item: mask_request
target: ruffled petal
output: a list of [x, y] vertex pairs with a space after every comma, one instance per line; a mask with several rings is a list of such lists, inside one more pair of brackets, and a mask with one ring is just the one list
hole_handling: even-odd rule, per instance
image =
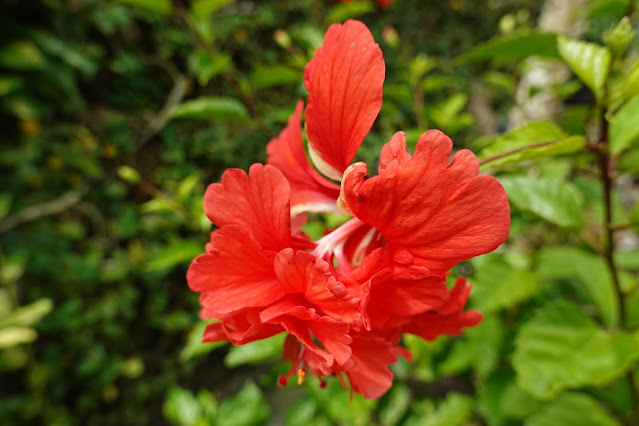
[[208, 253], [199, 256], [191, 264], [187, 272], [187, 282], [191, 290], [202, 293], [201, 304], [211, 316], [220, 319], [233, 312], [249, 307], [264, 307], [285, 295], [277, 281], [273, 266], [276, 253], [262, 248], [247, 228], [235, 225], [228, 225], [212, 233], [210, 242], [207, 246]]
[[223, 322], [217, 322], [209, 324], [206, 328], [203, 337], [203, 342], [213, 342], [229, 340], [233, 345], [242, 345], [257, 340], [268, 338], [284, 331], [283, 327], [279, 325], [267, 324], [263, 324], [259, 319], [259, 312], [255, 309], [249, 309], [235, 314], [229, 317]]
[[382, 89], [385, 73], [385, 65], [381, 50], [364, 24], [358, 21], [350, 20], [343, 24], [333, 24], [327, 31], [323, 45], [318, 48], [312, 61], [305, 68], [304, 83], [310, 94], [305, 114], [306, 130], [309, 141], [309, 152], [314, 163], [323, 174], [335, 180], [340, 180], [345, 169], [351, 162], [359, 146], [375, 121], [382, 104]]
[[296, 253], [291, 249], [285, 249], [278, 254], [275, 260], [275, 271], [282, 291], [289, 293], [301, 293], [308, 303], [336, 321], [357, 324], [361, 323], [361, 301], [351, 295], [345, 285], [334, 278], [329, 271], [328, 263], [306, 252], [300, 251]]
[[483, 315], [479, 312], [473, 310], [463, 311], [462, 310], [466, 303], [471, 287], [462, 276], [456, 280], [454, 287], [450, 291], [447, 302], [435, 312], [428, 312], [413, 317], [410, 323], [402, 327], [402, 331], [417, 335], [427, 340], [433, 340], [442, 335], [447, 335], [452, 336], [461, 334], [464, 328], [475, 326], [481, 322]]
[[432, 130], [421, 135], [413, 157], [404, 154], [406, 140], [397, 136], [383, 150], [383, 158], [380, 162], [380, 175], [368, 178], [366, 165], [362, 163], [352, 164], [344, 175], [340, 197], [341, 208], [380, 230], [386, 240], [404, 248], [415, 258], [414, 264], [429, 268], [433, 273], [443, 274], [458, 262], [495, 250], [507, 238], [510, 225], [510, 212], [506, 194], [500, 183], [492, 177], [484, 175], [478, 176], [478, 160], [469, 150], [463, 150], [456, 153], [452, 161], [448, 163], [453, 143], [440, 131]]
[[284, 175], [276, 168], [270, 165], [252, 164], [248, 175], [241, 169], [228, 169], [222, 176], [221, 183], [214, 183], [207, 188], [204, 198], [204, 211], [212, 223], [220, 227], [227, 225], [241, 225], [251, 230], [255, 238], [263, 248], [278, 251], [291, 245], [290, 196], [290, 187]]
[[348, 377], [353, 390], [361, 394], [368, 399], [375, 399], [380, 397], [389, 390], [392, 385], [393, 378], [393, 374], [390, 370], [389, 365], [395, 363], [398, 359], [397, 355], [398, 351], [395, 345], [391, 342], [383, 338], [372, 335], [355, 335], [351, 344], [352, 358], [355, 362], [355, 366], [351, 369], [345, 372]]
[[[322, 370], [326, 374], [328, 370], [333, 364], [333, 360], [340, 364], [346, 363], [351, 355], [350, 347], [351, 338], [348, 334], [350, 329], [349, 325], [343, 322], [339, 322], [329, 317], [319, 315], [314, 308], [307, 308], [299, 304], [299, 300], [294, 297], [287, 297], [277, 302], [265, 309], [260, 313], [261, 322], [272, 324], [279, 324], [300, 340], [307, 350], [322, 358], [324, 367], [313, 365], [314, 369]], [[320, 342], [324, 349], [320, 348], [315, 342], [314, 337]]]
[[268, 163], [278, 168], [285, 176], [291, 186], [291, 216], [295, 216], [302, 212], [338, 212], [335, 203], [339, 195], [340, 186], [325, 178], [315, 171], [308, 161], [304, 151], [301, 129], [301, 115], [303, 107], [303, 101], [298, 101], [294, 114], [290, 118], [287, 125], [278, 136], [267, 144]]

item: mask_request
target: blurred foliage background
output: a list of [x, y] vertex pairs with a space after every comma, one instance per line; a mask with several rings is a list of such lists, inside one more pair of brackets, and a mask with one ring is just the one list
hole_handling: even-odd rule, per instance
[[[637, 424], [637, 360], [639, 356], [638, 226], [639, 126], [639, 50], [632, 30], [637, 24], [635, 0], [484, 0], [397, 0], [386, 9], [371, 1], [197, 0], [4, 0], [0, 8], [0, 418], [4, 424], [91, 425], [175, 424], [180, 425], [329, 424], [426, 425], [596, 425]], [[416, 362], [395, 365], [396, 386], [379, 401], [352, 400], [336, 379], [323, 390], [312, 379], [304, 386], [276, 387], [282, 336], [240, 347], [199, 343], [204, 325], [198, 318], [197, 296], [186, 287], [185, 272], [191, 259], [202, 252], [211, 227], [201, 208], [204, 190], [228, 167], [244, 168], [266, 159], [265, 144], [282, 129], [298, 98], [304, 99], [303, 70], [330, 24], [350, 18], [364, 20], [383, 50], [387, 68], [382, 111], [357, 156], [372, 165], [391, 134], [403, 129], [411, 143], [427, 128], [439, 128], [452, 137], [457, 148], [469, 147], [479, 154], [484, 170], [501, 179], [512, 201], [513, 221], [510, 240], [501, 251], [461, 265], [454, 273], [468, 275], [475, 286], [470, 305], [486, 314], [484, 322], [464, 336], [428, 342], [406, 337]], [[609, 121], [614, 159], [612, 217], [606, 222], [606, 195], [597, 170], [597, 125]], [[314, 215], [312, 223], [330, 225], [335, 218]], [[626, 27], [609, 32], [626, 15]], [[613, 249], [606, 228], [615, 228]], [[586, 41], [557, 38], [557, 32]]]

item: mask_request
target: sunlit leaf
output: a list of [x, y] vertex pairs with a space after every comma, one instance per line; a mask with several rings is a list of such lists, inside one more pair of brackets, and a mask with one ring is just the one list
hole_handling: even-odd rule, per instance
[[606, 48], [593, 43], [589, 43], [560, 36], [557, 40], [557, 44], [560, 55], [575, 73], [595, 94], [597, 98], [601, 98], [604, 86], [609, 73], [612, 58], [610, 52]]
[[549, 399], [564, 389], [590, 385], [601, 386], [622, 375], [633, 362], [639, 358], [639, 336], [624, 332], [607, 331], [599, 328], [580, 308], [566, 301], [558, 300], [545, 305], [537, 311], [534, 317], [522, 326], [515, 340], [515, 349], [512, 360], [514, 369], [517, 373], [517, 381], [520, 386], [539, 398]]
[[595, 399], [586, 394], [571, 392], [567, 392], [562, 394], [555, 400], [540, 409], [540, 410], [525, 421], [524, 426], [552, 426], [556, 425], [569, 426], [615, 426], [620, 425]]
[[519, 209], [532, 212], [550, 222], [563, 227], [577, 227], [583, 224], [582, 198], [577, 188], [569, 182], [551, 179], [528, 177], [523, 175], [499, 178], [505, 189], [511, 202]]
[[234, 121], [244, 122], [248, 120], [249, 116], [247, 109], [239, 100], [231, 98], [217, 97], [201, 97], [196, 99], [183, 102], [174, 109], [171, 113], [171, 118], [180, 118], [203, 119]]
[[174, 384], [167, 392], [163, 406], [163, 413], [165, 418], [174, 424], [182, 426], [196, 426], [202, 417], [200, 403], [191, 392]]
[[563, 278], [577, 278], [583, 285], [606, 325], [612, 327], [618, 325], [618, 302], [610, 273], [605, 261], [602, 257], [585, 251], [575, 247], [562, 246], [558, 247], [546, 247], [539, 252], [537, 272], [542, 279]]
[[557, 38], [555, 34], [534, 32], [524, 32], [518, 34], [501, 36], [480, 44], [469, 52], [461, 56], [460, 61], [492, 60], [498, 63], [503, 63], [511, 61], [519, 61], [530, 56], [536, 56], [548, 58], [560, 58], [556, 42]]
[[7, 327], [0, 328], [0, 349], [7, 349], [21, 344], [32, 343], [37, 339], [37, 335], [36, 331], [28, 327], [14, 326], [9, 326]]
[[282, 333], [275, 336], [265, 339], [255, 341], [239, 346], [232, 346], [224, 360], [225, 365], [230, 368], [245, 364], [258, 364], [273, 360], [282, 355], [283, 346], [286, 335]]
[[468, 396], [453, 392], [450, 392], [442, 402], [434, 409], [430, 406], [424, 404], [420, 406], [416, 404], [416, 411], [402, 424], [405, 426], [455, 426], [466, 424], [472, 415], [473, 404], [473, 400]]
[[228, 344], [228, 341], [212, 342], [202, 342], [204, 331], [208, 323], [201, 321], [189, 332], [187, 340], [179, 355], [180, 361], [185, 362], [197, 357], [207, 354], [214, 349]]
[[542, 158], [575, 152], [583, 148], [586, 139], [580, 135], [569, 136], [553, 123], [547, 122], [533, 122], [504, 134], [491, 137], [484, 137], [476, 143], [486, 146], [477, 157], [482, 161], [482, 167], [494, 167], [516, 162], [538, 158]]
[[53, 304], [51, 300], [47, 298], [43, 298], [14, 310], [8, 315], [0, 319], [0, 327], [15, 326], [29, 326], [34, 325], [40, 321], [40, 319], [50, 312], [53, 307]]
[[616, 155], [622, 152], [623, 150], [639, 143], [639, 120], [636, 119], [639, 117], [639, 94], [629, 99], [617, 113], [615, 114], [610, 123], [610, 149], [612, 153]]

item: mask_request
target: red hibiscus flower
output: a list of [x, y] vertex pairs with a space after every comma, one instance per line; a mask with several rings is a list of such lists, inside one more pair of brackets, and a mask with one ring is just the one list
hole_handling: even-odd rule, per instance
[[[449, 290], [444, 282], [450, 268], [457, 263], [494, 250], [507, 238], [510, 223], [508, 201], [500, 182], [489, 176], [479, 176], [477, 159], [469, 150], [458, 151], [449, 162], [453, 144], [442, 132], [431, 130], [421, 136], [412, 157], [407, 150], [404, 133], [398, 132], [382, 149], [377, 176], [368, 177], [365, 163], [350, 163], [380, 111], [385, 67], [381, 50], [364, 24], [354, 21], [330, 26], [324, 42], [306, 68], [304, 80], [309, 96], [304, 116], [309, 155], [317, 170], [306, 159], [301, 122], [303, 104], [300, 100], [285, 129], [267, 145], [268, 165], [253, 165], [248, 174], [232, 168], [223, 174], [221, 183], [209, 185], [204, 198], [204, 209], [211, 222], [220, 228], [213, 232], [205, 253], [193, 261], [186, 276], [191, 289], [200, 293], [201, 317], [218, 319], [206, 328], [204, 341], [228, 340], [240, 345], [286, 331], [284, 358], [291, 363], [291, 370], [279, 380], [283, 385], [296, 372], [301, 382], [306, 372], [319, 376], [337, 375], [345, 385], [346, 377], [353, 391], [375, 399], [391, 388], [393, 376], [388, 366], [400, 355], [410, 360], [411, 354], [400, 345], [402, 333], [411, 333], [430, 340], [440, 335], [455, 335], [481, 321], [481, 313], [463, 310], [471, 288], [462, 277]], [[301, 230], [307, 212], [341, 212], [354, 217], [313, 243]]]

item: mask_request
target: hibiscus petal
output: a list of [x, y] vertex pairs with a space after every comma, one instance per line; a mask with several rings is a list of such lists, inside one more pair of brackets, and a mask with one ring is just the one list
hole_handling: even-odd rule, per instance
[[359, 323], [361, 319], [361, 305], [360, 300], [352, 297], [343, 283], [339, 282], [330, 274], [328, 263], [306, 252], [300, 251], [296, 253], [291, 249], [285, 249], [278, 254], [275, 260], [275, 271], [282, 290], [287, 293], [302, 293], [308, 302], [336, 321], [352, 323]]
[[290, 118], [287, 125], [281, 132], [278, 137], [270, 141], [267, 146], [268, 163], [278, 168], [285, 176], [291, 186], [291, 215], [295, 216], [302, 212], [329, 212], [338, 213], [335, 203], [339, 195], [339, 186], [325, 178], [315, 171], [306, 158], [302, 139], [301, 126], [301, 115], [303, 107], [303, 102], [299, 100], [294, 113]]
[[290, 187], [284, 175], [276, 168], [270, 165], [253, 164], [250, 168], [248, 176], [242, 169], [228, 169], [222, 176], [221, 183], [214, 183], [207, 188], [204, 198], [204, 210], [211, 222], [220, 227], [227, 225], [241, 225], [251, 230], [256, 240], [266, 249], [278, 251], [291, 245], [290, 196]]
[[355, 367], [346, 372], [351, 385], [356, 392], [363, 394], [366, 399], [375, 399], [380, 397], [389, 390], [392, 385], [393, 375], [389, 368], [389, 365], [398, 361], [397, 350], [393, 343], [380, 337], [355, 335], [351, 345], [352, 357], [356, 362]]
[[207, 253], [196, 258], [191, 264], [187, 272], [187, 283], [192, 290], [203, 293], [201, 303], [210, 315], [220, 319], [225, 315], [244, 308], [266, 306], [285, 295], [277, 281], [273, 267], [275, 253], [262, 248], [247, 228], [235, 225], [228, 225], [212, 233]]
[[284, 331], [282, 326], [270, 324], [262, 324], [259, 318], [259, 309], [247, 309], [232, 315], [225, 319], [224, 322], [215, 322], [208, 325], [205, 330], [203, 338], [203, 342], [212, 342], [228, 340], [233, 344], [238, 345], [242, 345], [257, 340], [267, 338]]
[[344, 24], [334, 24], [327, 31], [323, 45], [318, 48], [312, 61], [308, 63], [305, 69], [304, 81], [309, 94], [309, 98], [305, 116], [310, 156], [321, 173], [333, 179], [340, 180], [344, 171], [352, 160], [359, 146], [370, 129], [380, 110], [382, 102], [382, 89], [385, 73], [385, 66], [381, 50], [364, 24], [358, 21], [349, 20]]
[[342, 208], [381, 231], [386, 240], [404, 248], [415, 258], [414, 264], [428, 268], [434, 273], [443, 274], [456, 263], [494, 250], [507, 238], [510, 225], [510, 213], [506, 194], [500, 183], [492, 177], [484, 175], [478, 176], [478, 161], [470, 151], [464, 150], [458, 152], [448, 165], [452, 144], [451, 140], [439, 131], [431, 130], [420, 136], [413, 158], [400, 152], [399, 147], [392, 144], [404, 145], [404, 141], [396, 136], [389, 147], [385, 147], [384, 161], [380, 161], [380, 174], [370, 178], [366, 176], [367, 168], [364, 163], [355, 163], [345, 172], [340, 199]]
[[463, 277], [458, 277], [454, 286], [449, 293], [447, 302], [435, 312], [428, 312], [412, 317], [411, 322], [402, 327], [402, 331], [418, 335], [427, 340], [433, 340], [441, 335], [449, 335], [451, 336], [461, 334], [464, 328], [475, 326], [481, 322], [483, 315], [479, 312], [472, 310], [462, 311], [466, 303], [471, 287]]

